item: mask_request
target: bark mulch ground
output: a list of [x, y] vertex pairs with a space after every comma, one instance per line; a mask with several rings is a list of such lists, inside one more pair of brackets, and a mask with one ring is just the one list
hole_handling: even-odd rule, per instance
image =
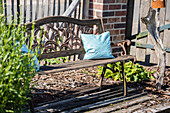
[[[37, 83], [36, 84], [34, 87], [33, 91], [32, 89], [33, 97], [33, 102], [35, 106], [38, 106], [48, 102], [53, 101], [57, 99], [69, 98], [75, 95], [75, 96], [79, 95], [83, 95], [84, 93], [90, 93], [90, 91], [88, 92], [88, 89], [97, 87], [97, 84], [99, 80], [97, 73], [98, 68], [96, 67], [91, 67], [93, 68], [89, 68], [77, 70], [75, 72], [75, 70], [53, 74], [37, 76], [34, 77], [33, 82]], [[170, 68], [167, 68], [166, 71], [166, 75], [164, 81], [163, 89], [159, 91], [156, 91], [155, 85], [155, 81], [149, 81], [151, 80], [146, 81], [136, 82], [130, 82], [128, 83], [128, 87], [136, 88], [139, 91], [143, 91], [147, 92], [151, 94], [156, 94], [163, 98], [166, 97], [166, 98], [170, 98], [170, 87], [169, 89], [170, 83]], [[104, 79], [104, 82], [105, 86], [103, 87], [112, 87], [112, 85], [119, 85], [122, 83], [119, 81], [115, 81], [111, 79]], [[152, 66], [148, 67], [144, 67], [147, 68], [149, 70], [153, 70], [157, 69]], [[86, 89], [87, 91], [83, 93], [80, 91]]]

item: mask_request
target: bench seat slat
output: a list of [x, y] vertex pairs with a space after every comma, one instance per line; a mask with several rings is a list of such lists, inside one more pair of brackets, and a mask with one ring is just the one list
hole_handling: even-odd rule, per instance
[[47, 66], [41, 66], [40, 69], [43, 70], [38, 73], [40, 74], [47, 74], [59, 72], [64, 71], [79, 69], [84, 68], [96, 66], [102, 65], [106, 64], [120, 62], [118, 61], [133, 60], [134, 58], [134, 57], [130, 55], [125, 55], [127, 56], [121, 56], [113, 59], [109, 59], [95, 60], [83, 60], [70, 62], [66, 63], [53, 65]]

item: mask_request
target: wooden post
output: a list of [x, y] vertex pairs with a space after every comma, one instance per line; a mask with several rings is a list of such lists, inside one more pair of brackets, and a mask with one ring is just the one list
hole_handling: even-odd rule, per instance
[[157, 90], [161, 89], [161, 87], [163, 84], [163, 80], [165, 72], [166, 62], [165, 54], [167, 54], [163, 51], [164, 47], [161, 40], [159, 36], [159, 34], [157, 30], [156, 22], [155, 18], [156, 12], [154, 9], [150, 8], [148, 12], [148, 15], [146, 17], [142, 17], [141, 19], [142, 21], [146, 26], [146, 27], [150, 34], [151, 35], [150, 38], [154, 46], [156, 54], [157, 54], [158, 62], [157, 76], [156, 80]]

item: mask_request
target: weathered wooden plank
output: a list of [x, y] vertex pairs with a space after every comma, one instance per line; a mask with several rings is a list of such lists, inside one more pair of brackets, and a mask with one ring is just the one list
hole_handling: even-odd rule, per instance
[[26, 14], [27, 4], [26, 6], [27, 2], [26, 1], [28, 0], [24, 0], [24, 15], [23, 13], [24, 17], [24, 23], [26, 23]]
[[[7, 6], [6, 2], [7, 4], [6, 0], [4, 0], [4, 7], [5, 16], [6, 18], [7, 16]], [[5, 20], [5, 22], [7, 22], [7, 18]]]
[[39, 13], [39, 0], [36, 0], [36, 9], [35, 16], [35, 20], [37, 20]]
[[[83, 15], [80, 13], [84, 11], [81, 11], [83, 6], [82, 7], [82, 3], [80, 2], [79, 1], [78, 13], [78, 19], [82, 19], [83, 18], [79, 16]], [[80, 1], [81, 1], [81, 0], [80, 0]]]
[[13, 15], [12, 20], [14, 20], [14, 14], [15, 16], [14, 11], [14, 0], [11, 0], [11, 7], [12, 17]]
[[58, 15], [60, 15], [60, 0], [58, 0]]
[[17, 13], [18, 11], [17, 18], [17, 24], [19, 24], [21, 14], [20, 11], [20, 0], [17, 0]]
[[[134, 18], [130, 20], [133, 20], [132, 31], [132, 35], [135, 35], [139, 33], [140, 31], [139, 30], [140, 26], [139, 26], [140, 24], [139, 20], [140, 22], [140, 14], [141, 0], [135, 0], [134, 5], [134, 11], [133, 9], [134, 13], [133, 11], [133, 17], [131, 18]], [[132, 46], [131, 45], [130, 54], [131, 55], [136, 56], [136, 47]], [[133, 40], [136, 41], [136, 39]]]
[[[164, 29], [164, 37], [163, 42], [164, 46], [168, 46], [166, 47], [170, 48], [170, 37], [169, 39], [170, 35], [170, 30], [166, 29], [165, 31]], [[170, 8], [170, 0], [166, 0], [166, 16], [165, 14], [166, 18], [165, 16], [166, 20], [165, 18], [165, 24], [168, 25], [170, 24], [170, 14], [169, 16]], [[170, 66], [170, 53], [166, 53], [166, 65], [169, 66]], [[168, 27], [169, 29], [169, 26]]]
[[165, 24], [167, 25], [164, 25], [160, 27], [160, 31], [162, 31], [168, 29], [169, 31], [170, 27], [170, 24]]
[[[145, 32], [140, 32], [140, 33], [136, 35], [137, 34], [130, 36], [128, 36], [125, 38], [131, 40], [136, 39], [146, 38], [147, 34], [148, 36], [148, 31], [143, 31]], [[161, 32], [167, 29], [169, 30], [170, 28], [170, 24], [168, 24], [160, 26], [160, 30]]]
[[[105, 113], [113, 112], [117, 111], [118, 113], [122, 112], [122, 108], [123, 110], [126, 105], [127, 109], [132, 106], [136, 105], [136, 104], [144, 102], [148, 100], [150, 100], [154, 97], [150, 97], [146, 95], [147, 96], [143, 96], [139, 97], [129, 100], [127, 100], [127, 101], [116, 104], [111, 105], [103, 108], [104, 107], [97, 109], [95, 109], [84, 113], [100, 113], [101, 111]], [[129, 110], [128, 112], [130, 112]]]
[[53, 17], [55, 14], [55, 4], [56, 0], [53, 0]]
[[41, 18], [44, 17], [45, 5], [45, 0], [41, 0]]
[[51, 0], [48, 0], [48, 6], [47, 10], [48, 8], [47, 15], [48, 17], [50, 14], [51, 4]]
[[[69, 108], [68, 104], [72, 103], [73, 102], [80, 102], [78, 101], [82, 100], [86, 101], [86, 99], [93, 98], [97, 98], [97, 96], [108, 95], [109, 95], [110, 92], [112, 95], [112, 91], [114, 93], [118, 93], [123, 90], [120, 90], [121, 86], [119, 86], [114, 88], [103, 90], [98, 92], [92, 93], [89, 95], [77, 96], [79, 97], [67, 99], [51, 103], [48, 104], [48, 103], [41, 106], [35, 108], [35, 110], [43, 110], [43, 112], [46, 108], [46, 110], [50, 107], [51, 109], [51, 107], [55, 109], [56, 110], [58, 109], [58, 107], [62, 105], [62, 107], [66, 105], [67, 105], [65, 108], [66, 110], [68, 106]], [[54, 108], [56, 108], [57, 106], [57, 109]], [[88, 103], [87, 101], [86, 103]]]
[[64, 0], [64, 13], [66, 10], [67, 4], [67, 0]]
[[[126, 101], [131, 99], [136, 98], [142, 95], [143, 94], [132, 94], [132, 95], [127, 97], [123, 96], [121, 96], [117, 98], [106, 99], [102, 101], [87, 105], [85, 105], [80, 107], [65, 111], [63, 112], [72, 112], [70, 113], [77, 112], [88, 111], [94, 109], [100, 108], [108, 106], [112, 104], [119, 103], [123, 101]], [[134, 90], [129, 90], [129, 92], [132, 92]]]
[[32, 0], [30, 0], [30, 22], [32, 22], [32, 7], [33, 9], [32, 4]]
[[139, 29], [140, 25], [139, 27], [140, 21], [140, 10], [141, 4], [141, 0], [135, 0], [134, 4], [134, 8], [133, 12], [134, 10], [133, 14], [133, 18], [132, 16], [133, 20], [132, 33], [132, 35], [137, 34], [140, 32]]
[[70, 16], [77, 7], [80, 1], [81, 0], [74, 0], [67, 9], [62, 16]]
[[170, 8], [170, 1], [168, 0], [166, 0], [166, 8], [165, 21], [170, 21], [170, 14], [169, 16]]
[[4, 13], [3, 12], [3, 2], [4, 1], [0, 0], [0, 14]]
[[[146, 16], [149, 9], [150, 5], [149, 1], [143, 0], [141, 0], [140, 16], [139, 21], [140, 22], [139, 25], [140, 29], [138, 30], [141, 32], [146, 31], [146, 26], [143, 24], [142, 23], [140, 19], [141, 17], [145, 17]], [[145, 49], [137, 48], [136, 49], [136, 59], [139, 61], [145, 61], [146, 51]], [[147, 41], [146, 37], [145, 39], [138, 40], [135, 42], [142, 43], [146, 43]]]
[[77, 14], [77, 9], [75, 9], [73, 13], [74, 14], [73, 18], [76, 18]]
[[[136, 47], [145, 48], [153, 49], [154, 51], [154, 46], [150, 44], [139, 43], [135, 43], [135, 45]], [[170, 51], [170, 47], [169, 49], [166, 45], [165, 47], [165, 51], [169, 53]]]
[[134, 60], [134, 57], [130, 55], [126, 56], [121, 56], [113, 59], [109, 59], [95, 60], [83, 60], [80, 62], [81, 61], [76, 61], [69, 63], [60, 64], [47, 66], [43, 66], [40, 68], [44, 71], [40, 71], [39, 74], [45, 74], [54, 73], [62, 71], [74, 70], [77, 69], [89, 67], [97, 66], [106, 64], [118, 62], [128, 60]]

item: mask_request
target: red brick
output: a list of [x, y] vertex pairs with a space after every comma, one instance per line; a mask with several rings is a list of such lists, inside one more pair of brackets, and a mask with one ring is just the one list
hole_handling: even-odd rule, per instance
[[93, 16], [102, 17], [102, 12], [100, 12], [96, 11], [96, 15]]
[[120, 24], [116, 24], [115, 23], [114, 28], [125, 28], [126, 27], [126, 23], [118, 23]]
[[120, 18], [109, 18], [109, 23], [118, 22], [120, 22]]
[[120, 29], [120, 34], [125, 34], [125, 29], [121, 30]]
[[103, 23], [107, 23], [107, 19], [103, 19]]
[[122, 17], [121, 20], [121, 22], [126, 22], [126, 17]]
[[103, 5], [103, 10], [108, 10], [109, 9], [109, 5]]
[[121, 36], [119, 35], [115, 36], [113, 36], [112, 40], [115, 41], [121, 40]]
[[121, 35], [121, 39], [124, 40], [125, 39], [125, 35]]
[[116, 11], [115, 14], [115, 16], [126, 16], [126, 12], [128, 11]]
[[121, 5], [109, 5], [109, 10], [120, 9], [121, 9]]
[[103, 17], [114, 16], [114, 11], [109, 12], [111, 11], [107, 12], [103, 12]]
[[104, 0], [103, 3], [115, 3], [115, 0]]
[[110, 25], [104, 25], [104, 28], [107, 29], [113, 29], [113, 24], [108, 24]]
[[93, 4], [93, 8], [96, 9], [103, 10], [103, 5], [95, 4]]
[[127, 3], [127, 0], [116, 0], [116, 3]]
[[110, 35], [112, 35], [119, 34], [119, 30], [110, 30]]
[[90, 2], [96, 2], [98, 0], [90, 0]]
[[127, 9], [127, 5], [122, 5], [122, 9]]
[[111, 40], [116, 41], [125, 39], [125, 35], [117, 35], [112, 37], [114, 38]]
[[92, 9], [93, 9], [93, 4], [91, 3], [89, 3], [89, 8]]

